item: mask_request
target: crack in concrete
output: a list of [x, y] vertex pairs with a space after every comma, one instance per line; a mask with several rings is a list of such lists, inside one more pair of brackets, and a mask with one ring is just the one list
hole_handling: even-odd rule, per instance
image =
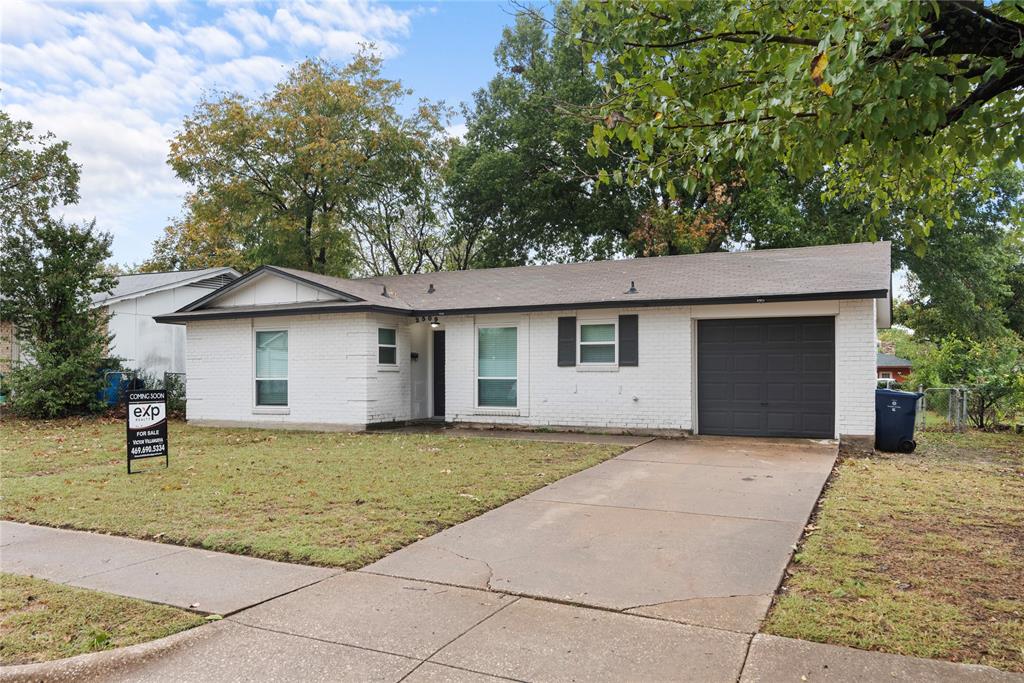
[[743, 656], [735, 681], [738, 683], [742, 680], [743, 673], [748, 661], [753, 640], [757, 633], [750, 634], [745, 647]]
[[497, 591], [492, 587], [491, 582], [494, 576], [494, 570], [490, 564], [484, 560], [463, 555], [456, 552], [446, 547], [438, 545], [433, 547], [467, 561], [474, 562], [484, 565], [488, 571], [488, 575], [484, 583], [485, 590], [492, 592], [500, 592], [502, 591]]
[[735, 598], [752, 597], [771, 597], [771, 594], [765, 593], [760, 593], [756, 594], [736, 594], [720, 596], [708, 596], [669, 600], [654, 603], [642, 604], [630, 607], [623, 608], [622, 611], [627, 612], [638, 609], [657, 607], [672, 604], [677, 604], [705, 600], [719, 600]]
[[[72, 581], [79, 581], [120, 570], [133, 567], [155, 561], [165, 559], [168, 557], [186, 552], [190, 548], [179, 548], [147, 559], [125, 564], [76, 577], [60, 583], [68, 584]], [[92, 532], [83, 532], [87, 534]]]

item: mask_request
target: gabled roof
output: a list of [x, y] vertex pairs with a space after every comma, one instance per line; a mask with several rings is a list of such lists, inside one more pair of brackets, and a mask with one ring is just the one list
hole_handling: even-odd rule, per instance
[[[345, 279], [267, 265], [173, 314], [157, 317], [159, 322], [185, 322], [190, 319], [215, 317], [214, 312], [199, 312], [212, 306], [222, 293], [268, 271], [337, 293], [342, 297], [360, 304], [344, 310], [379, 310], [409, 315], [422, 315], [614, 307], [629, 307], [889, 297], [890, 286], [890, 242], [879, 242], [829, 246], [644, 258], [533, 266], [441, 272], [357, 279]], [[339, 300], [307, 305], [278, 308], [276, 314], [326, 312], [338, 306]], [[230, 311], [223, 308], [221, 317], [245, 315], [239, 306]]]
[[900, 367], [913, 368], [913, 363], [909, 360], [895, 356], [896, 355], [879, 352], [877, 354], [876, 367]]
[[93, 295], [92, 300], [93, 305], [108, 305], [121, 301], [176, 287], [189, 285], [213, 289], [219, 288], [229, 281], [239, 277], [240, 273], [231, 267], [214, 267], [194, 270], [131, 274], [119, 276], [116, 285], [107, 292]]
[[433, 312], [463, 312], [513, 308], [532, 309], [587, 305], [656, 305], [662, 303], [713, 303], [721, 301], [768, 299], [840, 298], [847, 295], [882, 297], [888, 294], [890, 273], [889, 242], [815, 247], [701, 254], [432, 273], [370, 278], [362, 281], [389, 287], [388, 291], [417, 310]]

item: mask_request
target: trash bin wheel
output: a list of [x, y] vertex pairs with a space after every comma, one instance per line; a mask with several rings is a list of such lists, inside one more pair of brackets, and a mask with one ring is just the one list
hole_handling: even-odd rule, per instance
[[909, 454], [915, 451], [917, 445], [915, 440], [904, 440], [899, 443], [898, 450], [903, 453]]

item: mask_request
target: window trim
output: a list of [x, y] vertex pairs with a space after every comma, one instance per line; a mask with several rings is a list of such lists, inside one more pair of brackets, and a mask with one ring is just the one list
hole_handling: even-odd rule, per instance
[[[397, 370], [399, 365], [398, 344], [398, 331], [396, 327], [381, 325], [377, 325], [377, 365], [379, 370]], [[385, 363], [380, 360], [380, 348], [393, 348], [395, 351], [395, 359], [394, 363]], [[380, 343], [380, 330], [390, 330], [394, 332], [395, 340], [395, 344], [384, 344]]]
[[[474, 395], [475, 413], [480, 414], [518, 414], [519, 408], [519, 357], [519, 325], [515, 323], [491, 323], [491, 324], [476, 325], [474, 337], [474, 360], [475, 368]], [[481, 377], [479, 365], [480, 361], [479, 354], [479, 335], [481, 330], [488, 329], [516, 329], [516, 377]], [[480, 404], [480, 387], [479, 383], [481, 379], [488, 380], [514, 380], [516, 384], [516, 403], [512, 406], [485, 406]]]
[[880, 371], [878, 377], [880, 379], [894, 379], [892, 371]]
[[[257, 367], [258, 339], [259, 333], [271, 333], [276, 332], [286, 334], [290, 339], [290, 327], [286, 325], [269, 325], [265, 326], [253, 326], [252, 331], [252, 348], [253, 352], [252, 359], [252, 411], [256, 414], [290, 414], [290, 362], [288, 370], [284, 379], [286, 383], [286, 403], [282, 405], [266, 405], [258, 403], [258, 395], [257, 382], [263, 380], [279, 380], [283, 378], [258, 378]], [[288, 355], [290, 360], [290, 345]]]
[[[576, 362], [577, 368], [617, 368], [619, 361], [619, 327], [617, 318], [599, 319], [582, 319], [577, 316], [576, 343]], [[582, 326], [607, 325], [613, 325], [613, 338], [611, 342], [606, 341], [596, 342], [583, 342]], [[582, 346], [607, 346], [610, 342], [613, 346], [614, 360], [597, 362], [593, 361], [583, 361], [582, 356]]]

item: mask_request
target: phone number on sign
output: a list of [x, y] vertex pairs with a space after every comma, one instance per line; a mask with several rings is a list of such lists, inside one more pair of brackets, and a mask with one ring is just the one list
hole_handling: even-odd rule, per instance
[[133, 446], [129, 451], [131, 455], [135, 456], [151, 454], [163, 454], [165, 450], [164, 444], [160, 443], [159, 444], [140, 446]]

